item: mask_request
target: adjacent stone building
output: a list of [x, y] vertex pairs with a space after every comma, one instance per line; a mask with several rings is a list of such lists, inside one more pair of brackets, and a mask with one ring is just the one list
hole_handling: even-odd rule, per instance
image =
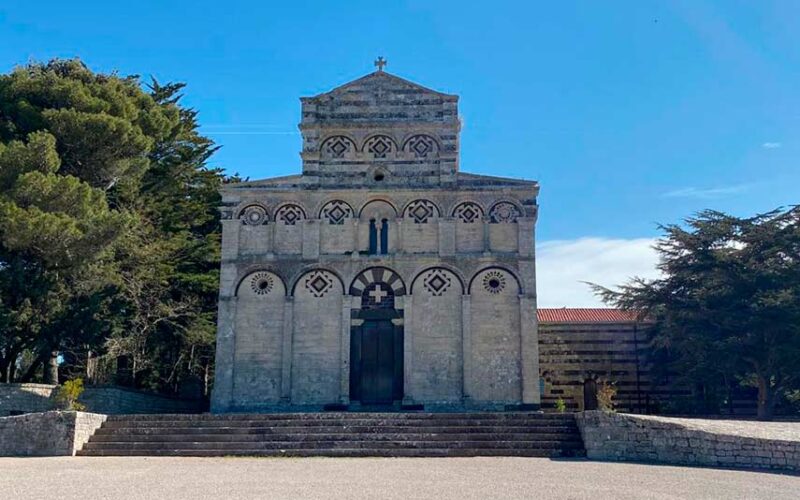
[[538, 409], [540, 400], [534, 257], [534, 241], [538, 188], [537, 182], [460, 173], [458, 96], [437, 92], [379, 70], [316, 97], [302, 98], [302, 174], [228, 185], [223, 188], [223, 234], [216, 372], [212, 412], [251, 411], [291, 408], [323, 409], [383, 406], [434, 409]]
[[619, 411], [645, 413], [658, 401], [667, 396], [668, 387], [663, 387], [652, 376], [645, 358], [649, 339], [647, 324], [637, 320], [635, 314], [616, 309], [564, 308], [543, 308], [538, 310], [540, 362], [543, 388], [542, 405], [544, 409], [555, 408], [557, 400], [561, 399], [569, 410], [597, 409], [596, 393], [598, 384], [611, 384], [616, 391], [614, 402]]
[[[689, 396], [690, 392], [671, 377], [655, 373], [648, 357], [651, 335], [650, 323], [637, 318], [636, 314], [618, 309], [606, 308], [542, 308], [537, 310], [539, 341], [540, 367], [542, 379], [542, 410], [553, 410], [560, 398], [568, 411], [597, 410], [597, 392], [604, 383], [614, 389], [613, 403], [616, 410], [631, 413], [647, 413], [665, 411], [676, 401]], [[737, 400], [722, 412], [747, 413], [747, 407], [752, 408], [752, 400]]]

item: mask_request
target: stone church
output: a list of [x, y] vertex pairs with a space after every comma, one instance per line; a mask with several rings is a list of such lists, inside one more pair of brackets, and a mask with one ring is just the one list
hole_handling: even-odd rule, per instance
[[213, 412], [382, 408], [440, 410], [485, 410], [538, 409], [540, 402], [534, 239], [538, 189], [537, 182], [464, 173], [459, 170], [460, 121], [457, 96], [435, 91], [385, 72], [380, 58], [375, 72], [317, 96], [301, 98], [302, 174], [226, 185], [222, 191], [222, 256], [215, 386], [212, 399]]

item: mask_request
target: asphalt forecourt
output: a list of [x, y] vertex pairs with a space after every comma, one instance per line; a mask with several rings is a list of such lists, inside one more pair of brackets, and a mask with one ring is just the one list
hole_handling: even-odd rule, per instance
[[800, 488], [800, 476], [767, 472], [587, 461], [583, 459], [566, 459], [491, 457], [469, 458], [197, 458], [165, 457], [57, 457], [53, 458], [0, 458], [0, 486], [5, 498], [38, 500], [49, 497], [62, 499], [159, 498], [195, 500], [199, 498], [252, 499], [275, 498], [372, 498], [393, 499], [426, 498], [449, 499], [521, 498], [554, 499], [728, 499], [739, 498], [779, 500], [796, 499]]

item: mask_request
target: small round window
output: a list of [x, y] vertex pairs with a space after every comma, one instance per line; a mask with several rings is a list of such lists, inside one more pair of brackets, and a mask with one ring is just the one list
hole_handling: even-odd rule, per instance
[[505, 277], [502, 272], [496, 271], [489, 271], [484, 275], [483, 282], [484, 289], [493, 294], [498, 294], [502, 292], [506, 285], [506, 281]]

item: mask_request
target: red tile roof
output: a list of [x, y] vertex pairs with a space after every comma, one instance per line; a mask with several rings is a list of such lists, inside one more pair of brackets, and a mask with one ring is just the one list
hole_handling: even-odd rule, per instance
[[538, 321], [541, 323], [624, 323], [636, 321], [636, 313], [625, 311], [620, 309], [606, 308], [540, 308], [537, 312]]

